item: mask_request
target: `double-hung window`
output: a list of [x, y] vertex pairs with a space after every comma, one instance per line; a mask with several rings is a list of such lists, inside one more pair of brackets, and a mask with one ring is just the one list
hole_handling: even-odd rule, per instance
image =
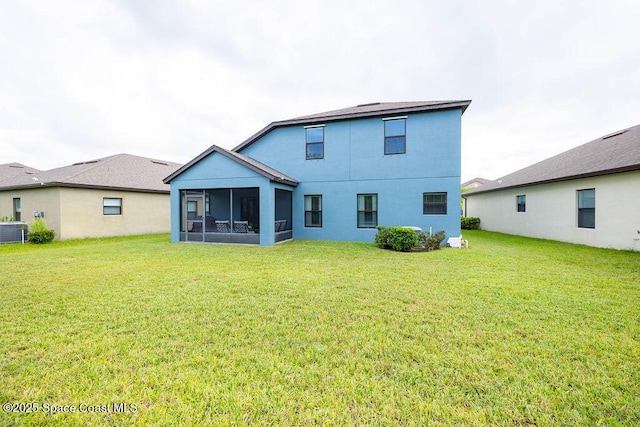
[[122, 215], [122, 198], [103, 198], [103, 215]]
[[526, 212], [526, 195], [517, 195], [516, 198], [517, 212]]
[[315, 126], [311, 127], [305, 127], [306, 137], [306, 160], [320, 159], [324, 159], [324, 126]]
[[428, 215], [447, 215], [447, 192], [429, 192], [427, 193], [423, 193], [423, 214]]
[[378, 198], [377, 194], [357, 194], [357, 228], [375, 228], [378, 224]]
[[406, 117], [394, 118], [384, 119], [384, 155], [397, 154], [404, 154], [406, 151]]
[[595, 189], [585, 189], [583, 190], [578, 190], [577, 193], [578, 215], [578, 228], [595, 228]]
[[304, 198], [305, 220], [305, 227], [322, 227], [322, 195], [305, 195]]

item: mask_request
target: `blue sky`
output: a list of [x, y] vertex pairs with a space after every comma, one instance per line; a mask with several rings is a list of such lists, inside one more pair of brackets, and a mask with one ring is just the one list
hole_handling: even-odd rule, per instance
[[640, 50], [639, 35], [640, 3], [631, 0], [541, 1], [534, 2], [478, 0], [420, 1], [182, 1], [0, 1], [0, 163], [17, 161], [43, 170], [122, 152], [184, 163], [214, 144], [231, 148], [271, 122], [370, 102], [473, 99], [462, 123], [462, 181], [478, 176], [493, 179], [616, 130], [640, 123]]

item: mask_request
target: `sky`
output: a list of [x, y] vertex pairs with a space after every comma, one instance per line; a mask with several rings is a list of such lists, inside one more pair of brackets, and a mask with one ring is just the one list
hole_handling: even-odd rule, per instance
[[231, 149], [271, 122], [373, 102], [457, 100], [473, 100], [462, 118], [462, 182], [477, 177], [495, 179], [601, 136], [640, 123], [640, 3], [636, 0], [525, 1], [509, 0], [354, 0], [290, 1], [120, 0], [57, 1], [0, 0], [0, 163], [18, 162], [44, 170], [121, 153], [185, 163], [214, 144]]

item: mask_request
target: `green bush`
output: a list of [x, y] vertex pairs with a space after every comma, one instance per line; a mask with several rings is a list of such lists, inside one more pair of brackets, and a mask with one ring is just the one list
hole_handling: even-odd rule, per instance
[[46, 223], [44, 219], [39, 218], [35, 220], [29, 224], [29, 229], [28, 238], [29, 242], [36, 244], [42, 244], [51, 242], [55, 237], [55, 231], [47, 229]]
[[430, 251], [440, 249], [442, 241], [446, 238], [446, 234], [444, 230], [440, 230], [430, 235], [423, 233], [421, 233], [425, 235], [424, 242], [422, 246], [426, 251]]
[[480, 218], [476, 217], [462, 217], [461, 220], [461, 228], [466, 230], [470, 230], [479, 229], [480, 222]]
[[391, 248], [396, 251], [401, 251], [405, 252], [409, 251], [413, 248], [418, 244], [418, 236], [414, 230], [409, 228], [397, 227], [391, 227], [388, 232], [389, 232], [388, 242]]
[[389, 227], [381, 226], [377, 226], [378, 231], [375, 237], [374, 243], [378, 248], [385, 249], [390, 249], [390, 246], [388, 242], [389, 238]]
[[409, 251], [418, 245], [418, 236], [414, 230], [406, 227], [389, 227], [377, 226], [378, 232], [376, 235], [375, 240], [376, 246], [383, 249], [391, 249], [397, 251]]
[[393, 227], [377, 226], [378, 232], [375, 237], [375, 243], [378, 248], [385, 249], [391, 249], [397, 251], [403, 251], [405, 252], [413, 250], [421, 251], [432, 251], [440, 248], [441, 242], [445, 239], [446, 233], [442, 230], [430, 235], [424, 232], [417, 233], [412, 229], [404, 227]]

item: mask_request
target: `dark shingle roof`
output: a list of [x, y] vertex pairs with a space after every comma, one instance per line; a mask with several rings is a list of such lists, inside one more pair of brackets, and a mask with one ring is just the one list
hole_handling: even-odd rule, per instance
[[168, 184], [174, 179], [188, 169], [208, 156], [216, 152], [235, 161], [267, 178], [272, 181], [286, 184], [294, 186], [298, 186], [298, 181], [248, 156], [214, 145], [164, 179], [163, 182]]
[[370, 117], [377, 117], [389, 115], [406, 114], [418, 112], [459, 108], [464, 112], [470, 104], [472, 100], [454, 100], [450, 101], [431, 101], [409, 102], [392, 102], [363, 104], [357, 106], [299, 117], [287, 120], [273, 122], [234, 148], [233, 151], [239, 152], [273, 130], [278, 127], [304, 124], [308, 125], [350, 119]]
[[125, 154], [119, 154], [99, 159], [83, 162], [46, 171], [38, 171], [29, 175], [19, 176], [0, 182], [0, 190], [23, 188], [31, 188], [39, 186], [58, 187], [93, 188], [118, 189], [131, 191], [165, 193], [169, 193], [169, 186], [163, 183], [163, 178], [180, 167], [178, 163], [157, 160]]
[[517, 187], [602, 175], [635, 170], [640, 170], [640, 125], [617, 131], [537, 163], [466, 192], [464, 196], [475, 194]]

